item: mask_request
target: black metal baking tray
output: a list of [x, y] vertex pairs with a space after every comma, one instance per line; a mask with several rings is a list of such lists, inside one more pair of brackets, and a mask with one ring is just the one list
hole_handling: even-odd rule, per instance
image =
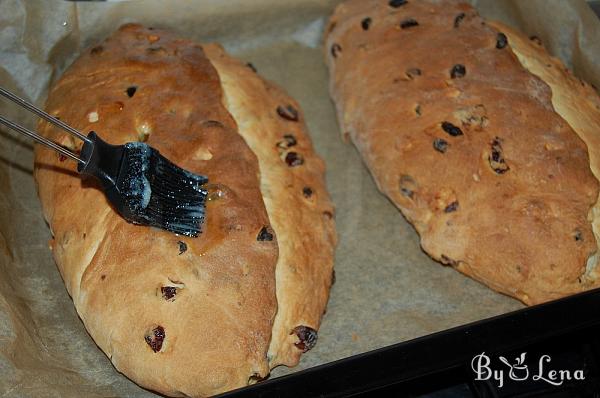
[[[469, 324], [330, 363], [267, 381], [222, 395], [223, 398], [258, 397], [264, 398], [285, 397], [358, 397], [373, 396], [445, 398], [462, 397], [494, 398], [515, 397], [546, 397], [550, 398], [575, 397], [600, 397], [600, 288], [570, 297]], [[485, 379], [487, 375], [483, 353], [490, 359], [489, 370], [497, 372], [496, 378], [491, 377], [487, 380], [477, 380], [477, 365], [481, 358], [480, 379]], [[510, 376], [509, 366], [500, 360], [501, 356], [514, 367], [513, 380]], [[499, 387], [500, 371], [503, 371], [503, 384]], [[551, 370], [557, 371], [555, 379], [549, 375]], [[525, 352], [521, 365], [516, 363]]]

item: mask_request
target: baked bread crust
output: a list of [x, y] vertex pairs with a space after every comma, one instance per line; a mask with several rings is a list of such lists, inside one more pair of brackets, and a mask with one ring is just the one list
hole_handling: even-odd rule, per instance
[[[496, 29], [506, 34], [512, 49], [522, 65], [530, 72], [542, 79], [552, 89], [552, 103], [556, 112], [561, 115], [587, 145], [591, 171], [600, 181], [600, 97], [593, 87], [582, 80], [574, 76], [569, 69], [565, 67], [559, 59], [551, 56], [540, 43], [530, 39], [519, 32], [497, 21], [490, 21], [489, 24]], [[588, 260], [586, 273], [584, 277], [584, 283], [590, 287], [597, 287], [600, 279], [600, 269], [598, 265], [598, 252]], [[600, 196], [592, 209], [592, 226], [598, 247], [600, 247]]]
[[[51, 90], [45, 109], [81, 131], [96, 130], [106, 141], [116, 144], [143, 139], [181, 167], [208, 176], [211, 184], [204, 232], [197, 238], [187, 238], [164, 231], [128, 224], [116, 214], [92, 181], [79, 179], [73, 164], [44, 149], [36, 148], [35, 176], [44, 213], [53, 233], [53, 255], [78, 312], [91, 336], [119, 370], [142, 386], [170, 396], [209, 396], [239, 387], [268, 375], [270, 368], [267, 356], [277, 306], [275, 268], [278, 262], [278, 234], [286, 235], [287, 224], [272, 225], [262, 196], [269, 196], [261, 191], [275, 182], [266, 183], [259, 167], [262, 162], [238, 132], [238, 123], [223, 104], [225, 96], [218, 73], [200, 46], [166, 32], [130, 24], [124, 26], [101, 44], [86, 51], [64, 74]], [[37, 128], [42, 134], [74, 150], [82, 146], [69, 136], [42, 121]], [[308, 184], [321, 188], [324, 200], [328, 199], [323, 183], [322, 164], [303, 177]], [[294, 130], [307, 158], [314, 158], [303, 125]], [[319, 300], [307, 311], [323, 311], [328, 292], [324, 288], [319, 290]], [[292, 102], [278, 90], [275, 97], [256, 96], [255, 101], [269, 103], [275, 99]], [[289, 210], [301, 218], [312, 219], [311, 206]], [[287, 311], [303, 313], [302, 300], [292, 301]], [[307, 232], [306, 240], [321, 239], [321, 230]], [[314, 314], [309, 312], [305, 317], [318, 327]], [[319, 273], [301, 273], [308, 277], [319, 277]], [[262, 81], [256, 74], [252, 80]]]
[[[586, 261], [597, 249], [588, 214], [591, 206], [598, 200], [598, 183], [592, 174], [586, 146], [569, 125], [552, 107], [550, 87], [523, 67], [511, 49], [511, 40], [487, 24], [470, 5], [459, 1], [408, 1], [393, 7], [385, 0], [348, 0], [336, 8], [326, 33], [326, 59], [331, 75], [331, 94], [336, 103], [341, 129], [356, 145], [380, 189], [398, 206], [420, 235], [422, 248], [433, 258], [451, 266], [496, 290], [532, 304], [575, 293], [597, 285], [597, 274], [586, 268]], [[581, 91], [573, 87], [572, 97], [577, 97]]]
[[[239, 133], [257, 156], [261, 172], [261, 190], [271, 224], [278, 237], [279, 255], [276, 271], [276, 282], [278, 309], [274, 322], [272, 339], [268, 353], [270, 368], [280, 365], [293, 366], [297, 364], [302, 352], [312, 348], [328, 299], [329, 291], [333, 281], [333, 269], [334, 251], [337, 241], [333, 220], [334, 212], [324, 181], [325, 166], [323, 160], [315, 153], [306, 131], [304, 116], [297, 103], [276, 86], [258, 77], [252, 69], [232, 57], [228, 57], [219, 45], [207, 45], [204, 50], [219, 73], [223, 87], [225, 107], [238, 122]], [[278, 113], [290, 106], [298, 113], [296, 120], [283, 117]]]

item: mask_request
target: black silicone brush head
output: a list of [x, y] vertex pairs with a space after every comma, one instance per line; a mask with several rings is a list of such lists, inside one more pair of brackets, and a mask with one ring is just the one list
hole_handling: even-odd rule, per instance
[[144, 143], [130, 143], [119, 146], [113, 146], [102, 141], [93, 131], [89, 136], [94, 142], [93, 147], [84, 145], [81, 156], [88, 160], [85, 166], [80, 167], [80, 172], [93, 175], [101, 180], [107, 197], [121, 215], [130, 222], [165, 229], [178, 234], [194, 237], [198, 235], [205, 216], [205, 207], [207, 191], [201, 187], [208, 182], [207, 178], [182, 169], [161, 155], [158, 151]]
[[143, 143], [127, 143], [125, 147], [121, 172], [116, 182], [117, 187], [124, 197], [130, 213], [130, 222], [158, 227], [180, 234], [190, 236], [197, 236], [200, 231], [200, 226], [204, 220], [207, 191], [200, 187], [208, 181], [206, 177], [193, 174], [177, 166], [163, 156], [156, 150]]

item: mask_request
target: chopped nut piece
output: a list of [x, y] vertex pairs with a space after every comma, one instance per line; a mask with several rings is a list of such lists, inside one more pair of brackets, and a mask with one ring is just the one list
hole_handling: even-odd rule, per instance
[[458, 263], [454, 260], [442, 254], [441, 257], [441, 261], [444, 265], [457, 266]]
[[282, 149], [286, 149], [296, 145], [297, 143], [296, 138], [291, 134], [286, 134], [282, 137], [285, 138], [277, 143], [277, 147]]

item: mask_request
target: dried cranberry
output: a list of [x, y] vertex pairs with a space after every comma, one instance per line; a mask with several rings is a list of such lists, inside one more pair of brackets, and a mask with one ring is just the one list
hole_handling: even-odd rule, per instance
[[508, 43], [508, 39], [507, 39], [506, 35], [500, 32], [500, 33], [497, 34], [496, 48], [498, 49], [502, 49], [506, 47]]
[[422, 74], [421, 70], [418, 68], [410, 68], [408, 69], [407, 69], [405, 73], [406, 73], [407, 77], [411, 78], [409, 79], [414, 79], [414, 77], [419, 76]]
[[450, 72], [450, 75], [452, 79], [457, 78], [461, 78], [465, 76], [466, 74], [466, 69], [464, 65], [460, 64], [455, 64], [452, 68]]
[[454, 201], [448, 205], [444, 210], [445, 213], [448, 213], [453, 212], [457, 210], [459, 206], [459, 202], [458, 201]]
[[180, 255], [187, 251], [187, 247], [188, 248], [186, 243], [182, 241], [178, 241], [179, 249], [179, 255]]
[[289, 165], [287, 166], [293, 167], [301, 165], [305, 162], [302, 156], [297, 153], [292, 151], [293, 152], [288, 152], [285, 157], [285, 162]]
[[390, 7], [394, 8], [398, 8], [408, 3], [408, 1], [406, 0], [390, 0], [388, 4]]
[[338, 54], [342, 52], [342, 49], [340, 45], [336, 43], [334, 43], [331, 47], [331, 55], [335, 58], [337, 58]]
[[133, 97], [136, 92], [137, 88], [137, 86], [131, 86], [126, 89], [126, 94], [127, 94], [129, 98]]
[[58, 160], [61, 162], [63, 162], [68, 158], [64, 155], [59, 153], [58, 156]]
[[458, 127], [449, 122], [445, 121], [446, 122], [442, 122], [441, 126], [443, 130], [451, 136], [458, 136], [463, 135], [463, 134], [462, 130]]
[[287, 105], [285, 106], [278, 106], [276, 110], [278, 115], [284, 119], [291, 121], [298, 121], [299, 119], [299, 115], [297, 110], [291, 105]]
[[492, 152], [488, 159], [490, 166], [494, 172], [498, 174], [502, 174], [506, 173], [510, 169], [503, 156], [503, 151], [499, 137], [495, 137], [491, 144], [491, 148]]
[[281, 148], [282, 149], [286, 149], [296, 145], [297, 141], [295, 137], [291, 134], [286, 134], [282, 137], [285, 138], [277, 143], [277, 147]]
[[178, 288], [173, 286], [163, 286], [161, 287], [161, 291], [162, 297], [166, 300], [170, 300], [174, 298], [177, 293]]
[[303, 190], [303, 194], [305, 198], [310, 198], [312, 196], [313, 192], [313, 190], [309, 187], [304, 187]]
[[299, 340], [299, 341], [293, 344], [303, 352], [306, 352], [313, 348], [316, 345], [318, 336], [317, 331], [312, 328], [305, 326], [301, 325], [294, 328], [290, 334], [296, 334]]
[[166, 336], [164, 328], [161, 326], [156, 326], [150, 333], [146, 334], [145, 339], [146, 342], [151, 348], [155, 353], [161, 350], [164, 340]]
[[439, 138], [437, 138], [433, 141], [433, 145], [434, 149], [441, 153], [445, 153], [449, 145], [448, 142], [443, 139]]
[[457, 15], [454, 20], [454, 28], [458, 28], [462, 20], [465, 18], [466, 14], [465, 13], [461, 13]]
[[257, 236], [257, 241], [273, 241], [274, 235], [270, 232], [268, 227], [267, 226], [263, 226]]
[[361, 23], [362, 29], [366, 31], [367, 30], [369, 29], [372, 22], [372, 19], [369, 17], [365, 18], [364, 18]]
[[98, 45], [98, 46], [93, 47], [90, 52], [93, 55], [97, 55], [103, 52], [104, 49], [102, 45]]
[[412, 17], [401, 22], [400, 27], [403, 29], [405, 29], [417, 26], [420, 24], [414, 19]]
[[245, 65], [248, 67], [254, 72], [256, 73], [257, 71], [256, 67], [250, 62], [249, 62]]

